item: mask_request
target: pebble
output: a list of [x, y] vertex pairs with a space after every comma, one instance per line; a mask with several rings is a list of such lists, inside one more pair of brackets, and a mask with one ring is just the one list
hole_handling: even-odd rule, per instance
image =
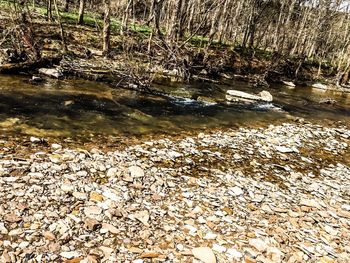
[[82, 254], [76, 251], [70, 251], [68, 252], [62, 252], [61, 251], [60, 256], [67, 259], [71, 259], [79, 257]]
[[38, 138], [32, 136], [31, 138], [30, 136], [30, 142], [34, 143], [38, 143], [42, 141]]
[[104, 223], [102, 225], [102, 230], [105, 230], [113, 234], [118, 234], [119, 232], [118, 228], [117, 228], [114, 226], [110, 224]]
[[260, 252], [264, 252], [268, 247], [268, 246], [263, 240], [259, 239], [250, 239], [249, 241], [249, 245], [250, 245]]
[[276, 146], [275, 149], [280, 152], [283, 153], [290, 153], [294, 152], [294, 150], [290, 148], [283, 146]]
[[52, 241], [56, 239], [55, 235], [51, 232], [49, 231], [45, 231], [43, 235], [44, 235], [45, 239], [50, 240], [48, 241]]
[[[347, 242], [350, 232], [349, 220], [350, 211], [348, 191], [350, 187], [349, 146], [350, 131], [345, 127], [332, 128], [303, 123], [288, 123], [264, 128], [243, 128], [184, 138], [166, 138], [138, 145], [131, 145], [122, 150], [111, 151], [72, 149], [55, 146], [47, 147], [55, 153], [46, 153], [41, 149], [35, 154], [17, 158], [16, 149], [9, 151], [3, 150], [0, 162], [0, 233], [4, 238], [0, 242], [0, 262], [20, 262], [28, 250], [33, 260], [54, 262], [147, 262], [151, 260], [159, 262], [307, 262], [347, 262], [350, 252]], [[44, 139], [37, 139], [38, 144], [29, 147], [43, 147]]]
[[219, 253], [223, 253], [226, 252], [227, 249], [223, 246], [217, 245], [219, 244], [214, 244], [212, 248], [213, 250]]
[[63, 147], [59, 144], [54, 143], [54, 144], [51, 145], [51, 148], [55, 150], [61, 149]]
[[348, 211], [350, 211], [350, 205], [345, 204], [341, 206], [342, 209]]
[[300, 204], [301, 205], [309, 207], [319, 208], [320, 207], [319, 203], [315, 200], [311, 199], [301, 199]]
[[104, 197], [100, 194], [96, 192], [91, 192], [90, 195], [90, 201], [102, 202], [104, 199]]
[[204, 237], [204, 239], [213, 240], [215, 240], [217, 237], [217, 235], [213, 233], [207, 233]]
[[97, 215], [100, 215], [102, 213], [102, 209], [100, 207], [94, 206], [89, 206], [84, 209], [84, 212], [87, 217], [93, 217]]
[[106, 176], [107, 174], [107, 177], [115, 177], [118, 173], [118, 169], [116, 168], [112, 168], [108, 169]]
[[235, 249], [233, 248], [231, 248], [227, 250], [227, 254], [234, 258], [235, 258], [239, 259], [243, 257], [243, 254]]
[[236, 186], [230, 189], [230, 194], [234, 195], [235, 196], [239, 196], [243, 194], [244, 193], [242, 189]]
[[194, 256], [194, 257], [200, 260], [204, 263], [217, 263], [216, 258], [211, 248], [207, 247], [200, 247], [196, 248], [194, 248], [193, 247], [192, 252]]
[[68, 192], [73, 192], [74, 190], [74, 186], [71, 184], [62, 184], [61, 189], [63, 190], [61, 191]]
[[146, 226], [149, 226], [148, 221], [150, 217], [149, 214], [150, 213], [146, 210], [142, 211], [140, 211], [138, 212], [133, 215], [135, 219], [139, 220], [142, 223]]
[[86, 218], [84, 221], [84, 225], [87, 230], [92, 231], [98, 230], [96, 229], [100, 227], [98, 226], [102, 226], [101, 225], [96, 219], [90, 218]]
[[82, 200], [86, 200], [87, 198], [87, 194], [82, 192], [74, 192], [72, 193], [73, 197], [75, 197], [77, 199]]
[[131, 166], [130, 168], [129, 166], [129, 170], [128, 168], [131, 177], [133, 178], [137, 178], [144, 177], [144, 171], [141, 167], [137, 166]]

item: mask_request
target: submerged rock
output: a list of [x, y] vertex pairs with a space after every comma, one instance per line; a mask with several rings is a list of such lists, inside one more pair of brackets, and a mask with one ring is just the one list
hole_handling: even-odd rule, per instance
[[204, 96], [198, 96], [196, 100], [199, 102], [200, 102], [206, 105], [212, 105], [217, 104], [216, 100], [212, 98]]
[[331, 98], [327, 98], [320, 100], [320, 102], [318, 103], [322, 104], [326, 104], [333, 105], [337, 103], [337, 101]]
[[152, 116], [147, 114], [143, 112], [138, 110], [134, 110], [133, 112], [127, 113], [127, 116], [133, 119], [145, 122], [150, 120], [152, 117]]
[[29, 81], [33, 83], [38, 83], [43, 82], [43, 79], [40, 77], [36, 76], [32, 76], [32, 77]]
[[4, 120], [5, 121], [0, 122], [0, 127], [4, 128], [8, 128], [14, 126], [20, 122], [20, 119], [16, 118], [8, 118]]

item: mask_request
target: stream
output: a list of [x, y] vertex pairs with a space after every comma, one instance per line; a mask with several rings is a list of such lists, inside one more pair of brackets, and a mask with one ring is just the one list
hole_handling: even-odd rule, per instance
[[[291, 116], [318, 123], [337, 122], [350, 123], [350, 94], [319, 90], [306, 87], [297, 87], [293, 89], [278, 85], [271, 86], [268, 90], [274, 97], [274, 103], [242, 104], [228, 104], [224, 102], [226, 90], [235, 89], [257, 94], [262, 89], [252, 88], [247, 83], [233, 82], [224, 85], [201, 83], [181, 84], [169, 84], [155, 85], [154, 88], [171, 95], [167, 96], [156, 96], [129, 90], [112, 88], [106, 84], [83, 80], [50, 80], [36, 85], [29, 83], [28, 77], [0, 75], [0, 82], [1, 95], [0, 102], [0, 129], [15, 134], [21, 134], [46, 137], [71, 137], [95, 134], [106, 135], [133, 135], [137, 136], [148, 134], [178, 134], [184, 131], [203, 131], [209, 129], [238, 127], [243, 126], [259, 126], [267, 124], [272, 124], [288, 120]], [[335, 104], [319, 103], [325, 100], [332, 100]], [[214, 100], [220, 103], [205, 102], [206, 97], [210, 101]]]

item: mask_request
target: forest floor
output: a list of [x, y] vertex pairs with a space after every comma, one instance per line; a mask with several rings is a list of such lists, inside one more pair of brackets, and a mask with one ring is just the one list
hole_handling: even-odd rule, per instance
[[17, 262], [24, 259], [51, 262], [211, 262], [347, 262], [350, 257], [350, 208], [349, 204], [350, 148], [350, 130], [345, 127], [325, 127], [309, 124], [285, 124], [256, 129], [243, 128], [208, 134], [202, 133], [178, 139], [172, 138], [146, 141], [117, 150], [103, 151], [95, 148], [90, 150], [70, 149], [57, 144], [42, 146], [42, 141], [33, 139], [27, 145], [31, 150], [21, 154], [7, 146], [8, 142], [2, 140], [0, 170], [0, 262]]
[[[62, 16], [68, 48], [67, 54], [63, 55], [59, 30], [56, 21], [50, 22], [46, 21], [45, 9], [37, 7], [31, 19], [31, 27], [35, 36], [34, 40], [42, 51], [43, 63], [37, 63], [30, 67], [11, 65], [5, 63], [0, 70], [4, 73], [12, 73], [25, 72], [36, 73], [39, 67], [55, 66], [66, 74], [111, 83], [117, 86], [128, 86], [138, 88], [149, 87], [150, 83], [165, 79], [176, 81], [199, 79], [206, 81], [216, 81], [224, 79], [234, 79], [250, 81], [257, 85], [266, 85], [270, 82], [277, 82], [283, 80], [292, 80], [301, 85], [307, 85], [312, 81], [332, 82], [335, 76], [332, 67], [323, 67], [320, 73], [318, 69], [319, 64], [308, 60], [301, 63], [301, 58], [284, 58], [270, 52], [261, 50], [247, 50], [227, 44], [215, 43], [207, 49], [207, 39], [193, 37], [185, 46], [176, 49], [177, 42], [165, 47], [160, 40], [155, 37], [149, 42], [152, 29], [148, 26], [141, 23], [130, 24], [127, 31], [120, 35], [120, 22], [112, 18], [112, 26], [111, 51], [108, 58], [102, 55], [102, 20], [100, 14], [85, 14], [84, 25], [76, 25], [77, 17], [75, 13], [62, 12]], [[0, 2], [2, 6], [0, 13], [0, 28], [5, 32], [10, 32], [15, 28], [9, 16], [7, 2]], [[9, 40], [2, 42], [4, 48], [11, 47]], [[298, 76], [294, 75], [298, 70]]]

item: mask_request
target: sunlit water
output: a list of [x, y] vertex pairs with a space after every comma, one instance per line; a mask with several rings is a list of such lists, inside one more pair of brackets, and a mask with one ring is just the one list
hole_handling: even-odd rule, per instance
[[[253, 93], [257, 93], [261, 90], [250, 87], [245, 83], [233, 82], [229, 85], [223, 85], [198, 83], [178, 85], [170, 84], [156, 85], [156, 89], [172, 94], [171, 96], [155, 96], [128, 90], [112, 88], [105, 84], [82, 80], [50, 80], [42, 84], [36, 85], [30, 84], [27, 77], [1, 75], [0, 80], [0, 129], [14, 133], [41, 136], [81, 136], [93, 134], [112, 135], [134, 135], [164, 133], [176, 134], [183, 131], [204, 130], [214, 128], [220, 128], [239, 127], [243, 125], [261, 125], [280, 122], [293, 116], [316, 122], [341, 121], [345, 123], [350, 123], [350, 94], [343, 93], [327, 92], [305, 87], [298, 87], [294, 89], [276, 85], [268, 89], [274, 97], [274, 103], [261, 103], [249, 105], [224, 103], [226, 89], [236, 89]], [[331, 99], [337, 101], [333, 105], [319, 102], [325, 99]], [[213, 98], [220, 103], [215, 104], [207, 98]]]

